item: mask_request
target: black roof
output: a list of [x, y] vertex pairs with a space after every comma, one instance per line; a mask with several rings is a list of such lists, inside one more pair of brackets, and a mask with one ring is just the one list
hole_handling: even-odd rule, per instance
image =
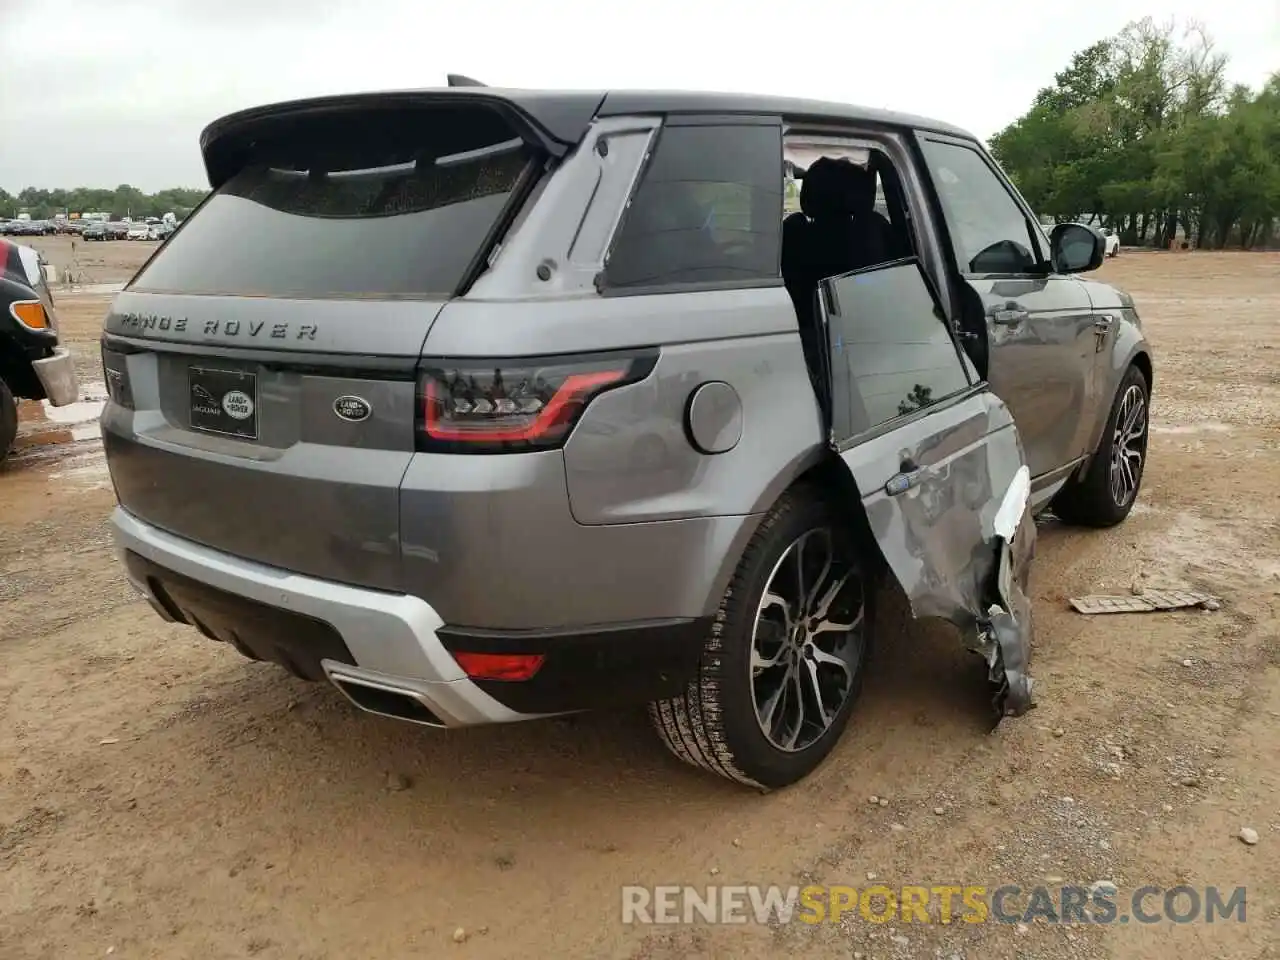
[[236, 155], [261, 125], [286, 117], [371, 104], [384, 107], [458, 103], [471, 100], [518, 113], [542, 134], [549, 148], [561, 153], [581, 140], [594, 117], [642, 114], [690, 114], [770, 116], [816, 122], [854, 122], [886, 127], [910, 127], [972, 138], [968, 131], [940, 121], [898, 112], [823, 101], [746, 94], [682, 91], [553, 91], [497, 88], [478, 86], [457, 86], [409, 91], [376, 92], [323, 97], [272, 104], [233, 113], [211, 123], [201, 134], [200, 143], [211, 184], [216, 187], [234, 171]]
[[598, 114], [602, 116], [655, 113], [695, 113], [699, 114], [779, 116], [785, 119], [819, 121], [855, 122], [887, 127], [910, 127], [970, 138], [971, 134], [959, 127], [934, 119], [893, 111], [840, 103], [798, 98], [716, 92], [619, 90], [606, 93]]

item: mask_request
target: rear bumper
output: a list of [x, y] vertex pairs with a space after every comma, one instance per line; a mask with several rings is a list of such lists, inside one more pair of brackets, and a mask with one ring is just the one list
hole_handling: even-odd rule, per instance
[[[210, 624], [197, 614], [188, 618], [170, 594], [158, 580], [152, 566], [225, 593], [227, 602], [239, 597], [276, 610], [282, 617], [297, 616], [328, 625], [341, 641], [353, 662], [347, 664], [333, 657], [314, 657], [326, 676], [375, 689], [413, 691], [442, 727], [513, 721], [527, 718], [493, 699], [468, 678], [435, 635], [443, 623], [429, 604], [418, 598], [363, 589], [307, 577], [236, 558], [174, 536], [142, 522], [118, 507], [112, 516], [115, 537], [133, 584], [163, 617], [203, 627], [217, 639], [233, 639], [237, 619], [234, 610]], [[255, 612], [246, 608], [240, 616], [246, 625]], [[308, 660], [305, 650], [294, 657], [298, 663]], [[342, 657], [341, 650], [328, 649], [324, 651]]]
[[[118, 507], [113, 515], [114, 535], [131, 582], [165, 620], [193, 625], [208, 637], [231, 643], [245, 655], [282, 664], [300, 676], [331, 681], [362, 710], [435, 726], [451, 727], [504, 722], [657, 699], [678, 694], [696, 671], [711, 618], [705, 617], [614, 624], [571, 630], [486, 630], [446, 627], [437, 612], [421, 598], [335, 583], [244, 560], [166, 533]], [[544, 660], [532, 678], [520, 681], [472, 680], [451, 655], [462, 651], [476, 653], [539, 654]]]
[[78, 401], [79, 389], [72, 356], [66, 347], [56, 347], [52, 356], [33, 361], [32, 367], [51, 406], [65, 406]]

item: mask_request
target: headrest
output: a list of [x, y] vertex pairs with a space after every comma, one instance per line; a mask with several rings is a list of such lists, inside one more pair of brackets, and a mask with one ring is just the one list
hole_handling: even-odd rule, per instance
[[819, 157], [807, 169], [802, 180], [800, 195], [801, 211], [811, 219], [846, 216], [851, 213], [847, 191], [844, 187], [844, 171], [854, 166], [848, 159], [835, 159], [827, 157]]
[[847, 183], [852, 210], [855, 215], [871, 213], [875, 207], [877, 177], [875, 172], [868, 167], [852, 165], [852, 170], [848, 175]]
[[814, 161], [805, 173], [801, 184], [800, 205], [805, 215], [815, 220], [836, 217], [846, 217], [874, 209], [876, 176], [874, 172], [845, 158], [832, 158], [823, 156]]

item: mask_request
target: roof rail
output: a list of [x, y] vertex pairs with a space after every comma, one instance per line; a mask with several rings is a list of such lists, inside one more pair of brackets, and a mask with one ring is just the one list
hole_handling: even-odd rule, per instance
[[447, 75], [447, 83], [449, 87], [482, 87], [486, 86], [484, 83], [464, 75], [451, 73]]

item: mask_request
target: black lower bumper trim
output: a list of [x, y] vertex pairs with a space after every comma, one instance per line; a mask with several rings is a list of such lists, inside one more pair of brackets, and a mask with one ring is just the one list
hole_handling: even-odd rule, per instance
[[195, 627], [207, 637], [229, 643], [247, 657], [279, 664], [298, 676], [310, 680], [325, 679], [320, 660], [327, 659], [354, 665], [355, 661], [338, 631], [326, 622], [292, 611], [261, 603], [211, 586], [166, 569], [129, 550], [124, 557], [131, 573], [148, 585], [156, 599], [175, 620]]
[[449, 652], [542, 654], [546, 658], [533, 678], [523, 681], [476, 680], [478, 686], [505, 706], [522, 713], [553, 713], [643, 703], [679, 694], [695, 674], [713, 618], [706, 617], [603, 626], [577, 631], [497, 631], [460, 627], [443, 627], [436, 634]]

